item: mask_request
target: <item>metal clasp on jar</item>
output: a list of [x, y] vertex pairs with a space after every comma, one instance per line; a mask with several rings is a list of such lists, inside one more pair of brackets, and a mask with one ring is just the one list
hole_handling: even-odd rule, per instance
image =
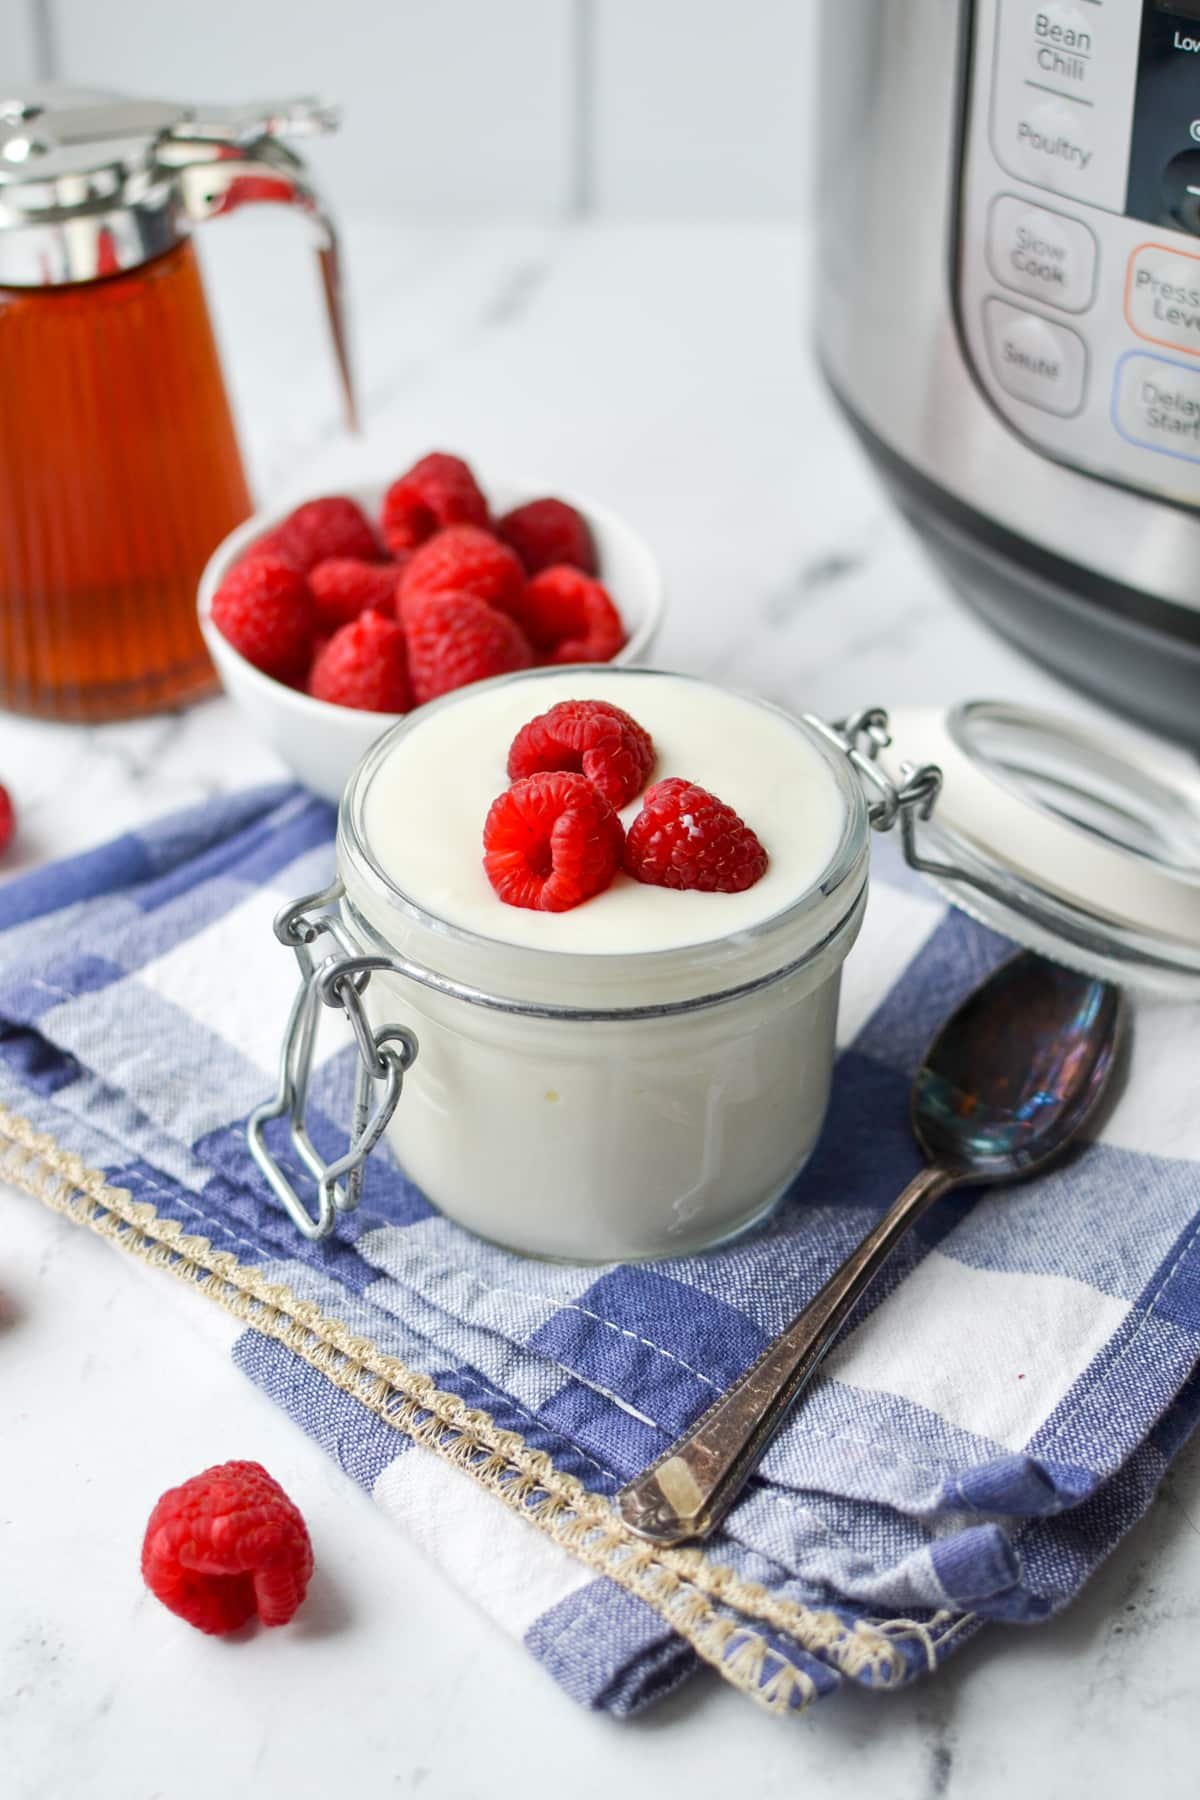
[[[405, 1075], [419, 1052], [414, 1032], [395, 1023], [373, 1029], [364, 1010], [363, 995], [377, 960], [358, 956], [335, 911], [344, 889], [337, 880], [329, 888], [289, 904], [274, 919], [275, 936], [295, 953], [302, 978], [285, 1029], [276, 1095], [250, 1114], [246, 1137], [255, 1162], [300, 1232], [314, 1241], [330, 1234], [338, 1213], [352, 1211], [360, 1201], [365, 1161], [389, 1124], [401, 1096]], [[358, 1051], [353, 1117], [347, 1151], [333, 1162], [325, 1162], [313, 1144], [307, 1125], [310, 1081], [322, 1005], [341, 1010], [350, 1025]], [[286, 1169], [266, 1143], [266, 1126], [286, 1118], [289, 1148], [315, 1182], [316, 1212], [311, 1212]], [[337, 949], [319, 962], [312, 949], [323, 936], [331, 940]]]
[[915, 839], [916, 821], [929, 819], [942, 786], [942, 772], [936, 764], [901, 764], [903, 780], [899, 784], [891, 779], [877, 761], [880, 753], [892, 744], [888, 713], [880, 707], [862, 708], [844, 720], [829, 723], [813, 715], [803, 714], [806, 723], [848, 758], [868, 792], [868, 819], [872, 829], [888, 833], [899, 821], [905, 858], [915, 869], [921, 866]]
[[900, 783], [895, 782], [879, 764], [878, 757], [893, 744], [888, 713], [878, 707], [863, 709], [832, 725], [806, 714], [806, 721], [847, 756], [874, 799], [868, 804], [868, 818], [872, 828], [887, 833], [899, 822], [903, 856], [908, 866], [937, 884], [948, 886], [952, 895], [963, 889], [973, 890], [1007, 910], [1013, 903], [1013, 885], [991, 875], [983, 868], [966, 866], [960, 861], [929, 857], [917, 841], [917, 825], [931, 820], [943, 783], [942, 770], [935, 764], [899, 763]]

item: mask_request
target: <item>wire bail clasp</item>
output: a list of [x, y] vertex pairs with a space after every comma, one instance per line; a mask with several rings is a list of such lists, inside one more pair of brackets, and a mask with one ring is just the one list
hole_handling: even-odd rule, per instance
[[[362, 998], [380, 959], [359, 957], [335, 909], [344, 892], [340, 879], [326, 889], [288, 904], [274, 919], [275, 936], [296, 954], [301, 979], [285, 1029], [276, 1094], [249, 1115], [246, 1139], [255, 1162], [300, 1232], [311, 1241], [329, 1236], [339, 1212], [351, 1212], [360, 1202], [365, 1162], [389, 1124], [402, 1094], [405, 1075], [418, 1055], [418, 1039], [409, 1028], [392, 1023], [374, 1029], [367, 1016]], [[309, 1090], [322, 1005], [341, 1010], [349, 1023], [358, 1052], [353, 1113], [348, 1148], [338, 1159], [327, 1163], [314, 1146], [308, 1128]], [[286, 1117], [289, 1148], [316, 1184], [316, 1212], [310, 1210], [287, 1169], [266, 1143], [266, 1126]], [[312, 948], [323, 936], [332, 940], [337, 949], [318, 962]]]
[[841, 721], [827, 722], [814, 715], [804, 715], [806, 722], [847, 757], [868, 791], [868, 820], [871, 828], [882, 833], [890, 832], [899, 821], [905, 861], [918, 870], [924, 865], [916, 841], [916, 823], [930, 819], [944, 780], [939, 765], [900, 763], [900, 782], [893, 780], [878, 762], [881, 753], [892, 745], [889, 715], [882, 707], [862, 708]]
[[804, 716], [824, 737], [846, 755], [865, 784], [877, 797], [868, 801], [868, 820], [873, 829], [887, 833], [899, 822], [903, 860], [912, 870], [942, 884], [950, 884], [953, 893], [970, 888], [1007, 909], [1012, 903], [1012, 893], [1004, 882], [960, 862], [927, 856], [917, 841], [917, 824], [930, 821], [943, 786], [943, 772], [936, 763], [916, 764], [902, 760], [899, 765], [900, 782], [891, 778], [877, 760], [893, 743], [888, 712], [879, 707], [863, 708], [843, 720], [830, 724], [811, 715]]

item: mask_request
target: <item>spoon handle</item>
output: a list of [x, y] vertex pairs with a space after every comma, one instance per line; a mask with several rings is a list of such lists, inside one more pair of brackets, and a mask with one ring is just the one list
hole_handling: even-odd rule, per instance
[[809, 1384], [851, 1310], [901, 1238], [935, 1200], [960, 1182], [963, 1171], [932, 1165], [916, 1175], [885, 1214], [786, 1329], [769, 1344], [759, 1357], [656, 1462], [622, 1489], [615, 1498], [622, 1518], [635, 1534], [668, 1546], [709, 1535], [725, 1516], [798, 1397]]

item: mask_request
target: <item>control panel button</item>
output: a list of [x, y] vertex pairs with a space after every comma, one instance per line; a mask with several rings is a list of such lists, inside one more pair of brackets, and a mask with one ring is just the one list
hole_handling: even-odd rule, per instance
[[991, 206], [988, 239], [988, 260], [993, 274], [1003, 285], [1067, 311], [1082, 312], [1091, 305], [1094, 295], [1097, 254], [1096, 239], [1086, 225], [1063, 214], [1039, 207], [1011, 195], [999, 195]]
[[1113, 399], [1113, 418], [1118, 430], [1128, 440], [1149, 449], [1200, 463], [1200, 369], [1141, 352], [1128, 352], [1117, 367]]
[[1032, 7], [1027, 0], [996, 0], [997, 23], [992, 88], [991, 133], [996, 158], [1009, 172], [1034, 184], [1114, 212], [1124, 211], [1142, 14], [1141, 0], [1088, 0], [1087, 4], [1048, 0]]
[[1036, 184], [1061, 192], [1086, 194], [1093, 183], [1092, 169], [1097, 155], [1097, 134], [1092, 119], [1072, 113], [1062, 100], [1037, 100], [1022, 107], [1015, 121], [1013, 157], [1022, 171]]
[[1139, 245], [1130, 258], [1126, 283], [1125, 304], [1126, 318], [1133, 331], [1146, 340], [1200, 356], [1200, 257], [1156, 244]]
[[1002, 388], [1013, 397], [1060, 416], [1072, 416], [1082, 407], [1087, 377], [1087, 351], [1083, 339], [1073, 330], [994, 297], [984, 303], [985, 334], [994, 375]]
[[1082, 7], [1049, 0], [1046, 4], [1032, 8], [1029, 28], [1028, 55], [1031, 65], [1043, 82], [1061, 87], [1064, 91], [1089, 97], [1097, 83], [1097, 37], [1102, 36], [1099, 48], [1103, 51], [1103, 20], [1086, 16]]

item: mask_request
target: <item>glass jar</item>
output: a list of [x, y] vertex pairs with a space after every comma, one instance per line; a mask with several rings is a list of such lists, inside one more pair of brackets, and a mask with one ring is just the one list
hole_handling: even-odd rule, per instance
[[[370, 978], [355, 1008], [372, 1040], [406, 1064], [412, 1039], [391, 1027], [399, 1019], [420, 1046], [388, 1130], [400, 1165], [444, 1214], [489, 1240], [528, 1254], [589, 1263], [692, 1253], [741, 1232], [772, 1207], [810, 1155], [824, 1119], [831, 1081], [841, 964], [858, 934], [866, 899], [869, 830], [865, 800], [845, 756], [808, 724], [751, 700], [804, 736], [831, 775], [841, 807], [840, 831], [831, 855], [807, 888], [764, 922], [713, 942], [627, 954], [584, 954], [519, 946], [476, 934], [424, 911], [388, 874], [370, 837], [366, 801], [375, 777], [401, 738], [430, 716], [430, 706], [387, 732], [360, 764], [342, 801], [337, 846], [339, 883], [321, 902], [337, 901], [336, 918], [308, 900], [290, 910], [292, 942], [314, 974], [314, 993], [345, 1005], [353, 981]], [[307, 1214], [266, 1152], [260, 1132], [255, 1153], [301, 1228], [320, 1236], [328, 1224]], [[330, 926], [343, 957], [320, 971], [308, 946]], [[538, 671], [505, 679], [534, 687], [529, 713], [538, 711]], [[336, 1178], [321, 1189], [326, 1221], [337, 1203]], [[653, 672], [629, 670], [630, 683]], [[313, 1029], [301, 1022], [293, 1042]]]
[[[461, 696], [451, 695], [392, 729], [360, 763], [341, 805], [336, 883], [283, 909], [275, 935], [297, 953], [302, 978], [288, 1027], [277, 1095], [250, 1116], [251, 1153], [302, 1234], [321, 1239], [358, 1200], [364, 1161], [387, 1129], [402, 1164], [441, 1210], [478, 1234], [525, 1253], [589, 1262], [684, 1254], [731, 1237], [768, 1211], [812, 1151], [830, 1092], [840, 968], [857, 935], [866, 901], [869, 833], [897, 830], [905, 862], [950, 902], [1050, 958], [1158, 997], [1193, 1001], [1200, 992], [1200, 786], [1190, 762], [1172, 766], [1161, 749], [1003, 702], [888, 713], [871, 706], [836, 724], [744, 701], [786, 722], [825, 762], [840, 805], [838, 840], [818, 874], [762, 922], [707, 943], [617, 955], [579, 955], [499, 942], [424, 911], [387, 876], [367, 822], [370, 785], [402, 736]], [[347, 1152], [330, 1165], [318, 1155], [306, 1131], [308, 1079], [321, 1003], [345, 1012], [359, 1046], [356, 1110]], [[313, 1177], [317, 1207], [311, 1211], [266, 1142], [271, 1123], [286, 1120], [288, 1145]], [[544, 669], [486, 684], [535, 683], [555, 673]], [[622, 680], [654, 680], [654, 671], [625, 670]]]

